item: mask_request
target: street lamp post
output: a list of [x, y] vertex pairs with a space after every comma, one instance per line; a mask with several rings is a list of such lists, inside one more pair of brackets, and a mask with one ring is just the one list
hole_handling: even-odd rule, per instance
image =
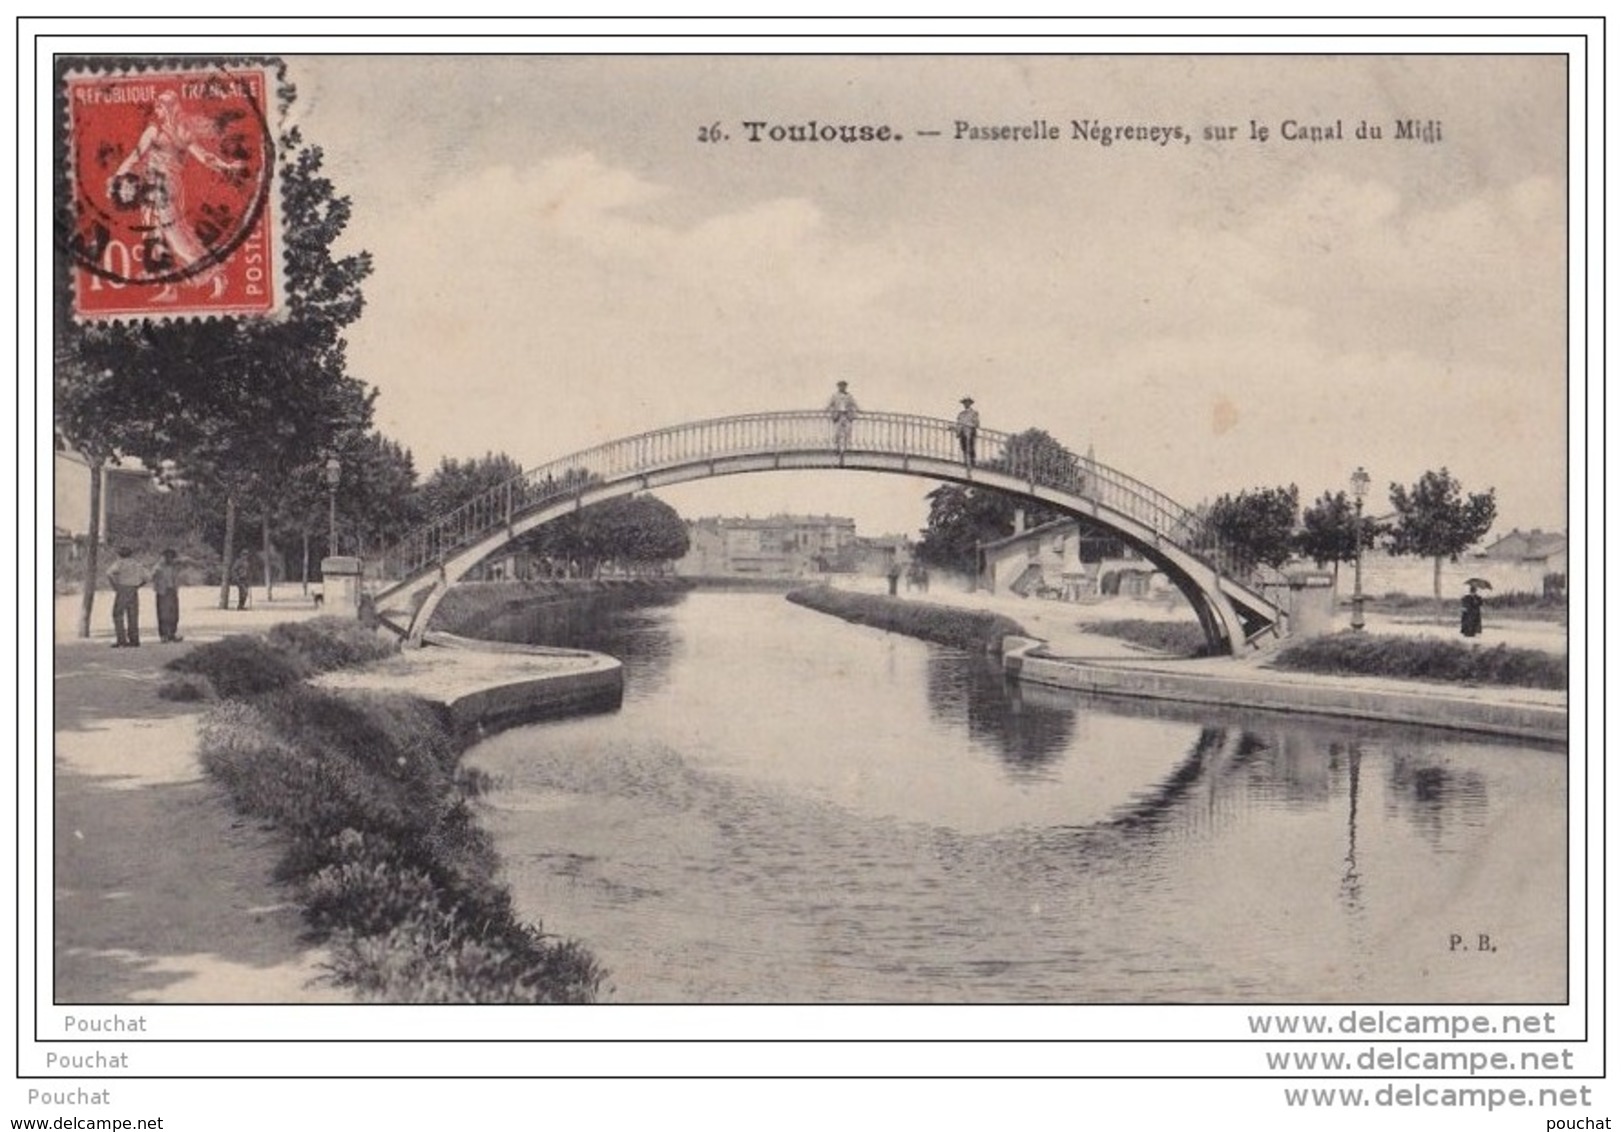
[[325, 463], [325, 475], [329, 498], [329, 541], [328, 556], [335, 556], [338, 551], [337, 541], [336, 494], [342, 471], [341, 463], [336, 455], [330, 455]]
[[1355, 503], [1354, 540], [1354, 587], [1352, 599], [1352, 610], [1351, 629], [1361, 632], [1364, 628], [1364, 597], [1362, 588], [1363, 530], [1363, 504], [1371, 478], [1363, 467], [1359, 466], [1350, 477]]

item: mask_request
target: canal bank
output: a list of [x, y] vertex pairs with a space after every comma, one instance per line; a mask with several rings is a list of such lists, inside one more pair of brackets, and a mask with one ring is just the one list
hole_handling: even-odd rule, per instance
[[[99, 594], [91, 638], [76, 637], [79, 598], [70, 594], [55, 601], [53, 749], [52, 804], [54, 824], [51, 909], [55, 1000], [62, 1003], [346, 1002], [352, 995], [329, 980], [334, 956], [326, 946], [310, 944], [299, 907], [275, 878], [287, 844], [274, 828], [241, 815], [200, 764], [202, 725], [211, 701], [162, 699], [158, 689], [173, 678], [164, 665], [194, 647], [234, 636], [260, 636], [276, 625], [304, 621], [322, 614], [310, 598], [291, 585], [241, 611], [218, 608], [217, 590], [189, 586], [181, 591], [181, 644], [145, 641], [140, 649], [112, 649], [107, 596]], [[330, 673], [313, 684], [410, 693], [435, 705], [465, 745], [504, 726], [560, 715], [609, 710], [618, 704], [623, 685], [619, 661], [579, 650], [505, 646], [434, 634], [434, 646], [404, 654], [369, 672]]]
[[521, 723], [617, 708], [623, 695], [623, 669], [618, 659], [589, 651], [476, 640], [448, 633], [429, 632], [422, 649], [406, 650], [397, 657], [369, 667], [326, 673], [312, 681], [317, 686], [410, 694], [436, 704], [445, 714], [454, 733], [467, 738]]
[[1564, 744], [1570, 734], [1565, 694], [1510, 687], [1460, 688], [1378, 678], [1287, 673], [1252, 662], [1230, 658], [1077, 660], [1048, 655], [1046, 642], [1026, 637], [1009, 637], [1003, 648], [1004, 671], [1020, 681], [1096, 694], [1208, 704], [1421, 725]]
[[1088, 631], [1083, 609], [1066, 603], [1003, 599], [940, 588], [926, 599], [838, 589], [805, 591], [799, 603], [854, 620], [845, 606], [861, 609], [860, 621], [905, 634], [913, 624], [939, 625], [957, 618], [968, 635], [992, 617], [1023, 626], [1002, 644], [1007, 675], [1025, 682], [1095, 694], [1218, 705], [1422, 725], [1562, 744], [1570, 737], [1567, 693], [1521, 687], [1456, 685], [1405, 679], [1287, 672], [1270, 666], [1265, 650], [1242, 657], [1183, 658], [1153, 655], [1127, 642]]

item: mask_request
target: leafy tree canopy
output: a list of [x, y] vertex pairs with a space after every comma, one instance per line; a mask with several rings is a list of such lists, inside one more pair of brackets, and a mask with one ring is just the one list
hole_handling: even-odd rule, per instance
[[415, 507], [424, 521], [431, 521], [448, 513], [523, 473], [523, 465], [505, 453], [486, 452], [485, 456], [463, 460], [448, 457], [443, 459], [417, 490]]
[[[1332, 493], [1326, 492], [1310, 507], [1304, 510], [1296, 544], [1301, 553], [1321, 566], [1326, 563], [1350, 562], [1356, 559], [1359, 540], [1356, 507], [1343, 490]], [[1366, 514], [1363, 518], [1361, 537], [1362, 549], [1367, 550], [1373, 547], [1381, 528]]]
[[1444, 467], [1438, 471], [1426, 471], [1411, 488], [1394, 483], [1390, 487], [1390, 499], [1397, 516], [1387, 536], [1387, 548], [1392, 555], [1409, 554], [1433, 558], [1433, 587], [1437, 601], [1441, 599], [1441, 564], [1444, 558], [1456, 562], [1459, 554], [1477, 542], [1487, 533], [1496, 517], [1495, 490], [1465, 495], [1461, 483]]
[[1209, 505], [1206, 511], [1206, 530], [1209, 537], [1226, 551], [1232, 568], [1249, 568], [1259, 563], [1276, 568], [1284, 564], [1293, 553], [1299, 498], [1298, 488], [1293, 484], [1286, 487], [1269, 487], [1244, 490], [1235, 495], [1223, 495]]

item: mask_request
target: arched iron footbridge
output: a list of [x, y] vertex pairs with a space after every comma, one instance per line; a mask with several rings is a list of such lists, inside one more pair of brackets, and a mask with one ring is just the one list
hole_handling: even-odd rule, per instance
[[962, 460], [953, 421], [912, 415], [862, 412], [841, 449], [826, 411], [792, 411], [750, 414], [686, 423], [610, 442], [534, 467], [415, 530], [368, 567], [370, 605], [381, 621], [418, 644], [443, 594], [472, 568], [522, 534], [564, 514], [616, 497], [714, 476], [794, 470], [841, 469], [903, 475], [993, 488], [1081, 517], [1111, 532], [1156, 564], [1191, 602], [1214, 652], [1238, 654], [1264, 634], [1282, 633], [1283, 611], [1273, 597], [1285, 582], [1279, 574], [1247, 564], [1230, 548], [1209, 538], [1199, 516], [1142, 482], [1092, 460], [1021, 443], [1009, 434], [980, 428], [974, 467]]

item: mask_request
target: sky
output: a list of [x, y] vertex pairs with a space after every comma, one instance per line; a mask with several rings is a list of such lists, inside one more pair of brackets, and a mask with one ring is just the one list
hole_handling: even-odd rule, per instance
[[[1557, 56], [656, 56], [288, 56], [296, 120], [355, 210], [343, 247], [373, 254], [365, 316], [349, 331], [351, 371], [378, 389], [377, 426], [410, 449], [424, 475], [441, 459], [504, 451], [528, 466], [647, 429], [734, 412], [819, 408], [843, 378], [864, 409], [950, 417], [971, 394], [988, 429], [1038, 428], [1188, 504], [1246, 488], [1295, 482], [1308, 501], [1367, 467], [1382, 509], [1386, 486], [1446, 465], [1469, 490], [1496, 489], [1500, 529], [1567, 525], [1567, 125], [1565, 60]], [[734, 476], [660, 492], [684, 514], [852, 514], [864, 535], [918, 530], [932, 482], [845, 472]], [[748, 122], [805, 123], [890, 125], [899, 142], [750, 142]], [[1053, 128], [1058, 140], [959, 138], [960, 125]], [[1099, 141], [1094, 127], [1181, 127], [1182, 137]], [[1440, 124], [1440, 140], [1396, 139], [1398, 119]], [[1285, 138], [1340, 123], [1339, 139]], [[1384, 132], [1378, 141], [1355, 136], [1364, 121]], [[699, 140], [714, 123], [727, 140]]]

